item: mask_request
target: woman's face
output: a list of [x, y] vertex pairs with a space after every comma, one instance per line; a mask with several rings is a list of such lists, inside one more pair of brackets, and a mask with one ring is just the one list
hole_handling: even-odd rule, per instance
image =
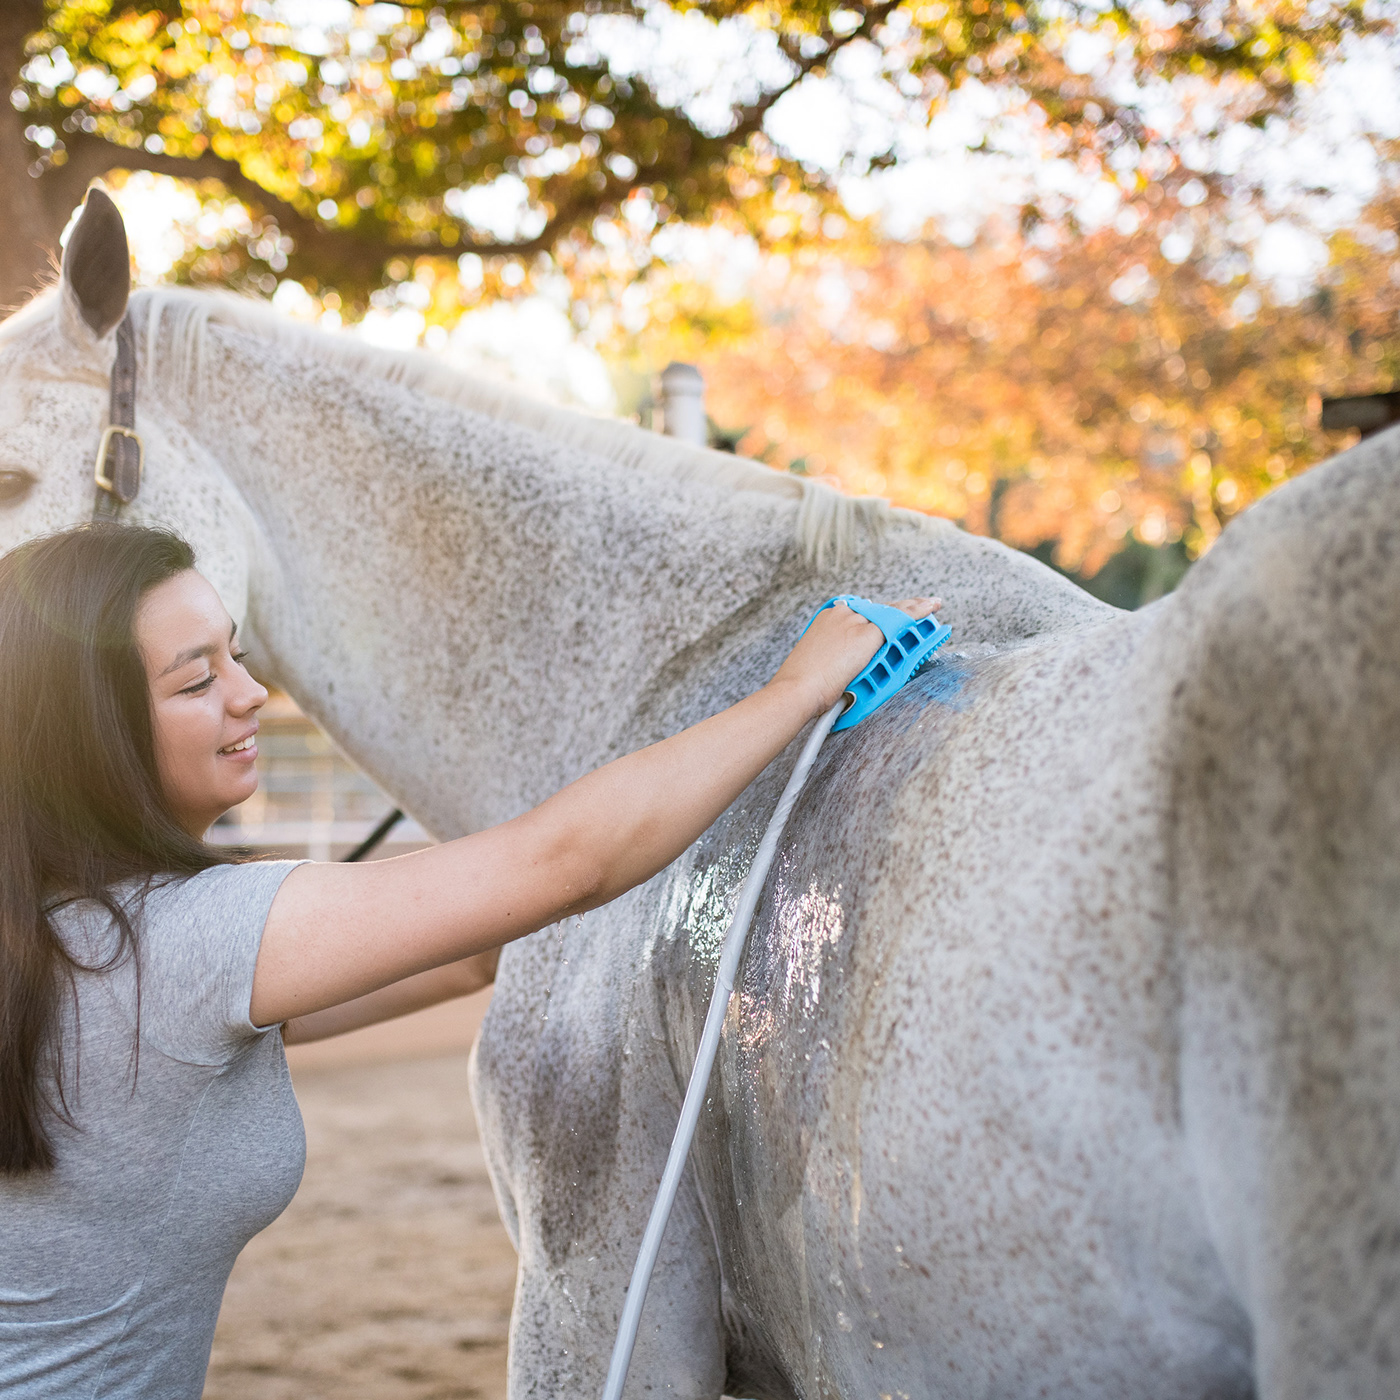
[[223, 812], [246, 799], [256, 790], [256, 715], [269, 693], [244, 670], [234, 636], [235, 628], [214, 589], [199, 573], [189, 569], [146, 591], [135, 617], [135, 638], [146, 667], [151, 700], [156, 764], [163, 792], [178, 822], [200, 838]]

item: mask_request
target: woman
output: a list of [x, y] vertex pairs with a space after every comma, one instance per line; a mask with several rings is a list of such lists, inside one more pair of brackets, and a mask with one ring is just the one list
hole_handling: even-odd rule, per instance
[[[765, 688], [702, 724], [593, 772], [513, 822], [411, 855], [364, 865], [230, 861], [201, 839], [213, 820], [255, 791], [257, 713], [268, 693], [243, 669], [234, 626], [183, 540], [153, 529], [97, 523], [31, 542], [0, 559], [0, 1393], [25, 1399], [91, 1397], [192, 1400], [200, 1394], [223, 1288], [240, 1247], [286, 1207], [301, 1176], [305, 1143], [281, 1047], [457, 996], [491, 981], [497, 947], [568, 915], [599, 906], [655, 874], [687, 847], [870, 659], [882, 639], [876, 628], [843, 608], [823, 612]], [[921, 600], [899, 606], [920, 617], [934, 605]]]

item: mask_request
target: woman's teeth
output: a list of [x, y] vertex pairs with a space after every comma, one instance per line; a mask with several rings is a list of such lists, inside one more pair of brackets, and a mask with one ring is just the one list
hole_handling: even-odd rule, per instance
[[230, 754], [246, 750], [254, 745], [256, 736], [250, 736], [245, 739], [235, 744], [222, 748], [219, 752], [225, 754]]

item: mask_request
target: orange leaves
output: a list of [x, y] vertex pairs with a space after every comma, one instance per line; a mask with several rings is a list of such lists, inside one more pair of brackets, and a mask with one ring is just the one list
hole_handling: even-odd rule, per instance
[[1182, 540], [1192, 554], [1209, 546], [1227, 519], [1263, 492], [1343, 445], [1319, 431], [1309, 395], [1391, 387], [1400, 368], [1393, 328], [1400, 305], [1400, 256], [1394, 238], [1338, 236], [1322, 293], [1296, 305], [1279, 304], [1238, 277], [1219, 280], [1220, 252], [1204, 222], [1197, 230], [1198, 251], [1170, 262], [1158, 246], [1171, 224], [1165, 213], [1125, 236], [1108, 229], [1047, 252], [1007, 230], [966, 250], [940, 242], [869, 244], [854, 236], [803, 258], [770, 259], [753, 279], [746, 299], [726, 309], [731, 325], [751, 317], [750, 332], [707, 343], [698, 288], [689, 287], [689, 311], [654, 329], [646, 353], [660, 364], [671, 352], [699, 361], [707, 379], [711, 415], [724, 430], [747, 427], [740, 450], [958, 521], [1026, 549], [1051, 544], [1058, 564], [1092, 574], [1132, 536], [1151, 546]]

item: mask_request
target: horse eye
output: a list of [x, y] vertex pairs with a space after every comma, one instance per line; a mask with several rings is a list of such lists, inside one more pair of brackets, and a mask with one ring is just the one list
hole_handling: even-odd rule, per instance
[[15, 502], [27, 493], [35, 483], [35, 479], [29, 472], [18, 469], [2, 469], [0, 473], [0, 504]]

